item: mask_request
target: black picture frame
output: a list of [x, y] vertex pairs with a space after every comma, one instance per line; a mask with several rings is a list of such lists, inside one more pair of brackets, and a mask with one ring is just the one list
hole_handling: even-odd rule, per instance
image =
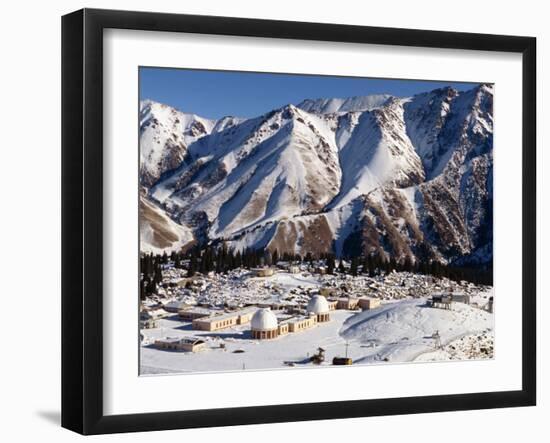
[[[536, 38], [525, 37], [401, 29], [173, 14], [83, 9], [64, 16], [62, 20], [62, 426], [82, 434], [96, 434], [296, 421], [524, 406], [535, 405], [536, 399]], [[514, 391], [477, 393], [282, 405], [275, 405], [106, 416], [103, 411], [103, 343], [102, 332], [103, 200], [103, 150], [102, 146], [103, 128], [103, 31], [107, 28], [324, 41], [507, 52], [521, 54], [523, 67], [522, 114], [523, 201], [522, 206], [522, 389]]]

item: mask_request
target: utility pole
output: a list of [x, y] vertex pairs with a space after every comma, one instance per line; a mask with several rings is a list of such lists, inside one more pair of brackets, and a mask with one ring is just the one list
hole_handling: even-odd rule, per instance
[[440, 349], [442, 348], [441, 339], [440, 335], [438, 330], [431, 336], [434, 338], [435, 342], [435, 347], [436, 349]]

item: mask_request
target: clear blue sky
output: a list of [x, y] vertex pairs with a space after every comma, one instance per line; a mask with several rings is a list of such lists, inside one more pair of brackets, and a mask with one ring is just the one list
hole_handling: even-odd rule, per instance
[[404, 97], [450, 85], [459, 90], [471, 89], [477, 84], [471, 83], [379, 79], [344, 77], [283, 74], [276, 74], [158, 68], [140, 67], [140, 99], [151, 99], [171, 106], [183, 111], [214, 119], [229, 115], [241, 117], [254, 117], [290, 103], [297, 104], [307, 98], [347, 97], [374, 94], [389, 94], [399, 97]]

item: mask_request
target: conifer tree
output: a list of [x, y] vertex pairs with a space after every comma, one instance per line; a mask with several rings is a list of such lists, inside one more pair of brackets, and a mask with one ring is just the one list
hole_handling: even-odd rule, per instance
[[197, 259], [195, 255], [196, 254], [192, 254], [190, 258], [187, 276], [190, 277], [194, 276], [197, 270]]
[[142, 277], [140, 280], [140, 286], [139, 290], [140, 300], [144, 300], [146, 297], [145, 285], [145, 281]]
[[161, 284], [163, 279], [162, 272], [161, 268], [160, 263], [157, 263], [155, 267], [154, 279], [153, 280], [154, 285], [159, 285]]
[[357, 276], [358, 274], [358, 259], [357, 257], [353, 257], [351, 261], [350, 270], [350, 274], [353, 276]]
[[338, 270], [340, 273], [345, 273], [346, 271], [345, 267], [343, 263], [343, 259], [340, 259], [339, 263]]
[[335, 261], [334, 256], [330, 255], [329, 255], [326, 261], [327, 265], [327, 273], [331, 275], [335, 274], [334, 273], [335, 265]]
[[278, 265], [277, 264], [279, 260], [279, 255], [277, 250], [276, 248], [273, 252], [272, 257], [272, 261], [274, 265]]

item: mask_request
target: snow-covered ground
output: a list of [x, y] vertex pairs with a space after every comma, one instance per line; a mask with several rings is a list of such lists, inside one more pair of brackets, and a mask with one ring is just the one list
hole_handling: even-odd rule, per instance
[[492, 331], [467, 335], [452, 341], [441, 348], [436, 350], [419, 355], [415, 360], [419, 362], [440, 361], [477, 359], [482, 358], [491, 358], [494, 354], [494, 336]]
[[[267, 278], [255, 278], [246, 273], [230, 276], [222, 283], [217, 282], [222, 276], [206, 278], [194, 298], [204, 301], [210, 299], [218, 304], [223, 300], [230, 303], [232, 296], [242, 301], [243, 294], [238, 291], [239, 287], [251, 293], [244, 299], [285, 300], [291, 297], [298, 300], [306, 299], [323, 286], [333, 285], [340, 288], [345, 282], [352, 292], [377, 284], [379, 294], [393, 294], [382, 299], [383, 303], [379, 308], [365, 311], [331, 310], [331, 320], [304, 331], [281, 336], [272, 340], [253, 340], [247, 324], [212, 332], [193, 330], [191, 323], [181, 320], [176, 313], [159, 320], [157, 329], [142, 329], [144, 339], [141, 345], [141, 374], [227, 371], [255, 369], [311, 367], [310, 357], [321, 347], [325, 350], [325, 365], [330, 365], [334, 356], [350, 356], [358, 364], [493, 358], [493, 314], [482, 309], [492, 292], [491, 288], [477, 287], [464, 283], [464, 291], [470, 293], [473, 302], [470, 306], [454, 302], [451, 310], [429, 307], [426, 294], [440, 292], [450, 281], [439, 280], [422, 289], [417, 280], [428, 278], [406, 273], [394, 273], [373, 282], [369, 277], [325, 276], [306, 274], [290, 274], [282, 272]], [[194, 353], [160, 350], [153, 347], [154, 339], [166, 337], [199, 337], [207, 342], [207, 349]], [[416, 280], [417, 296], [411, 295], [407, 285]], [[433, 336], [439, 334], [440, 347]], [[404, 293], [396, 292], [396, 288], [402, 289]]]
[[354, 316], [346, 321], [340, 331], [340, 335], [363, 346], [371, 346], [372, 350], [355, 359], [356, 363], [366, 363], [378, 361], [391, 361], [396, 362], [413, 361], [422, 354], [433, 351], [436, 345], [434, 334], [438, 333], [442, 345], [474, 333], [481, 333], [492, 334], [493, 322], [493, 315], [483, 310], [460, 303], [454, 303], [451, 310], [433, 308], [427, 304], [426, 298], [399, 301], [386, 304], [377, 309], [363, 312]]

